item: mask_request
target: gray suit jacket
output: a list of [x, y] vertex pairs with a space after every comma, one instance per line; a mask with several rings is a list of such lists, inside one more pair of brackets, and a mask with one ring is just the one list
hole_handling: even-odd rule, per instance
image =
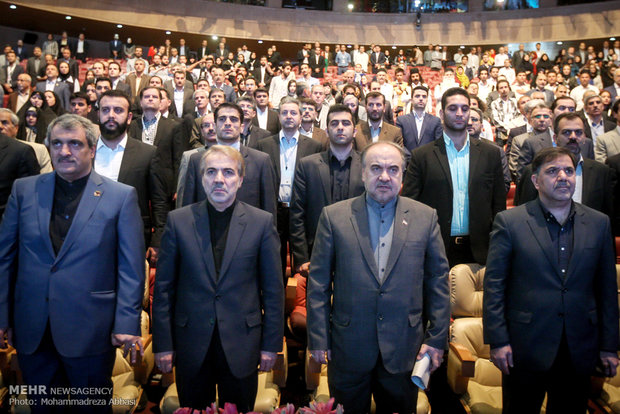
[[[365, 147], [372, 143], [371, 133], [369, 123], [365, 121], [359, 121], [356, 127], [357, 129], [354, 140], [354, 148], [358, 151], [363, 151]], [[399, 128], [384, 121], [379, 134], [379, 141], [390, 141], [395, 143], [402, 147], [403, 147], [403, 143], [402, 130]]]
[[539, 201], [533, 201], [498, 214], [494, 222], [484, 281], [484, 299], [483, 310], [485, 343], [496, 345], [511, 344], [515, 366], [537, 371], [550, 370], [560, 344], [564, 331], [575, 369], [582, 374], [591, 374], [602, 350], [615, 351], [618, 346], [618, 302], [615, 263], [609, 218], [603, 214], [577, 203], [574, 204], [575, 214], [573, 231], [574, 239], [573, 252], [565, 275], [558, 266], [558, 252], [553, 246]]
[[617, 128], [614, 129], [603, 134], [597, 138], [595, 150], [595, 160], [601, 162], [605, 162], [607, 158], [620, 153], [620, 135], [618, 132]]
[[[58, 78], [55, 83], [53, 91], [60, 97], [63, 108], [68, 111], [70, 108], [70, 103], [69, 101], [72, 91], [68, 83], [63, 82]], [[45, 92], [46, 88], [46, 81], [37, 82], [36, 86], [36, 90], [43, 92]]]
[[401, 197], [397, 201], [394, 222], [393, 239], [383, 282], [379, 278], [379, 273], [371, 247], [365, 194], [327, 207], [321, 213], [312, 256], [307, 294], [309, 350], [332, 350], [332, 364], [336, 369], [367, 373], [374, 367], [380, 355], [387, 372], [394, 373], [411, 372], [420, 346], [424, 343], [443, 350], [447, 344], [450, 312], [448, 278], [448, 265], [435, 211], [419, 202]]

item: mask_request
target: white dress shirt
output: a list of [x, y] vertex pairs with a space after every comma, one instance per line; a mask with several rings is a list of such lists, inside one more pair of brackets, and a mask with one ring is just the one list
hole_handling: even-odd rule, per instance
[[100, 136], [97, 142], [97, 145], [95, 159], [94, 168], [97, 173], [117, 182], [121, 165], [128, 138], [126, 132], [116, 148], [112, 149], [105, 144]]

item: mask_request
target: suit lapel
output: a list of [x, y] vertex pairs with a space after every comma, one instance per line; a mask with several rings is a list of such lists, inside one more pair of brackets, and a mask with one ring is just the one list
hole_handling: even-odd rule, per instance
[[[99, 175], [93, 170], [85, 187], [79, 204], [76, 211], [75, 215], [64, 242], [54, 262], [58, 263], [75, 242], [84, 227], [89, 221], [94, 211], [103, 197], [105, 197], [105, 192], [103, 188], [103, 181]], [[49, 216], [48, 218], [48, 227], [49, 225]], [[47, 232], [49, 235], [49, 226]], [[53, 190], [51, 193], [53, 198]]]
[[[588, 231], [587, 220], [581, 207], [578, 203], [573, 203], [576, 211], [573, 224], [573, 252], [583, 252], [585, 247], [585, 240], [589, 237]], [[566, 281], [572, 276], [579, 261], [579, 256], [581, 255], [572, 254], [570, 260], [566, 276]]]
[[391, 271], [400, 255], [406, 239], [408, 230], [408, 225], [410, 221], [409, 214], [409, 210], [404, 208], [403, 203], [397, 202], [394, 218], [393, 227], [394, 225], [393, 232], [392, 242], [386, 268], [384, 284], [391, 276]]
[[[329, 165], [329, 152], [325, 152], [321, 157], [318, 167], [320, 179], [324, 192], [325, 199], [326, 201], [326, 205], [332, 204], [331, 180], [330, 176]], [[350, 171], [350, 178], [354, 172]]]
[[415, 120], [415, 113], [414, 116], [413, 120], [415, 128], [414, 128], [417, 132], [417, 137], [418, 143], [421, 143], [423, 135], [423, 133], [428, 122], [428, 114], [425, 114], [423, 120], [420, 130], [421, 131], [417, 131], [417, 127], [417, 124]]
[[56, 257], [51, 241], [49, 228], [52, 208], [55, 185], [55, 173], [41, 176], [36, 185], [36, 192], [38, 212], [39, 230], [43, 241], [51, 257]]
[[277, 176], [278, 182], [279, 183], [281, 178], [280, 157], [279, 135], [274, 135], [271, 148], [269, 149], [271, 157], [273, 161]]
[[356, 195], [354, 192], [356, 188], [360, 185], [363, 187], [362, 178], [362, 171], [361, 158], [358, 152], [352, 150], [352, 154], [351, 167], [349, 175], [349, 185], [347, 197], [350, 198]]
[[588, 205], [590, 201], [587, 197], [594, 192], [590, 191], [585, 191], [585, 189], [595, 189], [598, 183], [594, 182], [594, 177], [592, 173], [592, 164], [586, 162], [585, 158], [582, 167], [582, 195], [581, 204]]
[[474, 138], [475, 139], [470, 139], [469, 169], [468, 186], [471, 195], [471, 186], [472, 180], [476, 173], [477, 168], [479, 165], [480, 155], [479, 140]]
[[532, 202], [527, 204], [527, 209], [530, 216], [527, 221], [535, 239], [538, 242], [540, 250], [542, 250], [560, 279], [562, 276], [558, 264], [558, 253], [553, 248], [551, 239], [543, 213], [538, 203], [539, 202]]
[[128, 137], [125, 150], [124, 151], [119, 171], [117, 182], [124, 183], [127, 181], [127, 177], [130, 172], [132, 161], [135, 155], [137, 155], [137, 148], [134, 144], [133, 139], [134, 138]]
[[7, 149], [9, 143], [8, 139], [14, 139], [7, 136], [0, 136], [0, 165], [4, 159], [8, 154], [9, 156]]
[[229, 226], [225, 249], [220, 271], [220, 281], [226, 273], [235, 254], [237, 247], [246, 227], [247, 223], [245, 215], [245, 209], [241, 203], [237, 201], [232, 215]]
[[216, 282], [216, 272], [213, 252], [210, 235], [210, 230], [208, 212], [205, 200], [195, 207], [196, 211], [196, 218], [194, 222], [194, 232], [196, 237], [197, 243], [201, 250], [201, 256], [207, 270], [207, 276], [214, 286]]
[[364, 194], [355, 199], [352, 203], [352, 207], [353, 213], [350, 219], [363, 255], [368, 267], [371, 271], [377, 282], [381, 285], [381, 281], [378, 272], [378, 268], [369, 241], [370, 241], [370, 237], [368, 221], [368, 214], [366, 209], [365, 196]]
[[438, 139], [435, 144], [434, 151], [435, 154], [450, 186], [450, 191], [453, 192], [453, 185], [451, 177], [450, 168], [446, 151], [444, 139]]

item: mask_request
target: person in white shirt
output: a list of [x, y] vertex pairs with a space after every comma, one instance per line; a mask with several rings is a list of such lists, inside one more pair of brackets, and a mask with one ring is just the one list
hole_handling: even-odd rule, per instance
[[387, 72], [384, 68], [380, 68], [376, 74], [376, 79], [379, 84], [381, 88], [381, 92], [384, 96], [387, 102], [392, 102], [394, 93], [393, 86], [389, 81]]
[[362, 68], [365, 73], [368, 69], [369, 61], [369, 55], [365, 52], [365, 48], [364, 46], [360, 46], [359, 48], [359, 52], [355, 54], [354, 60], [354, 64], [360, 64]]
[[292, 71], [292, 67], [291, 62], [287, 61], [282, 65], [282, 70], [280, 75], [272, 78], [271, 83], [269, 89], [269, 93], [271, 104], [273, 108], [277, 109], [282, 98], [288, 95], [288, 85], [291, 80], [295, 79], [295, 75]]
[[495, 55], [495, 59], [494, 66], [500, 68], [505, 66], [505, 60], [509, 60], [509, 56], [505, 53], [505, 49], [502, 45], [499, 48], [499, 53]]
[[461, 86], [456, 82], [454, 70], [450, 68], [446, 68], [444, 72], [443, 78], [441, 83], [437, 85], [434, 90], [434, 95], [436, 102], [436, 113], [438, 113], [441, 108], [441, 100], [444, 92], [451, 88]]
[[579, 80], [580, 84], [571, 90], [570, 97], [574, 99], [577, 104], [577, 111], [582, 110], [584, 106], [583, 103], [583, 99], [585, 92], [589, 90], [594, 92], [597, 96], [599, 92], [597, 88], [590, 84], [591, 76], [588, 70], [585, 69], [580, 72], [579, 76]]
[[512, 84], [515, 82], [516, 78], [516, 74], [515, 69], [511, 66], [511, 62], [508, 58], [504, 62], [503, 66], [499, 69], [499, 75], [504, 77]]

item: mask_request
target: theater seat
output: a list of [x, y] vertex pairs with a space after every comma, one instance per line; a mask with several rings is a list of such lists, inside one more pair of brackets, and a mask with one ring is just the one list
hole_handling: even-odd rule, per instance
[[[315, 401], [321, 403], [327, 403], [331, 397], [330, 396], [327, 377], [328, 366], [320, 364], [310, 357], [310, 353], [307, 349], [306, 353], [305, 372], [306, 387], [311, 393], [311, 401]], [[431, 409], [427, 395], [423, 390], [418, 390], [417, 409], [416, 407], [417, 414], [427, 414], [431, 412]], [[371, 413], [374, 414], [376, 410], [374, 399], [371, 400]], [[346, 412], [346, 407], [344, 407], [344, 412]]]
[[[283, 343], [283, 351], [278, 354], [278, 359], [272, 371], [268, 372], [259, 372], [258, 379], [258, 390], [254, 408], [254, 412], [269, 413], [279, 407], [281, 395], [280, 388], [286, 385], [288, 367], [287, 348], [285, 340]], [[179, 408], [180, 408], [176, 383], [172, 383], [168, 387], [160, 402], [159, 406], [161, 414], [172, 414]], [[174, 375], [164, 375], [167, 381], [174, 380]]]

